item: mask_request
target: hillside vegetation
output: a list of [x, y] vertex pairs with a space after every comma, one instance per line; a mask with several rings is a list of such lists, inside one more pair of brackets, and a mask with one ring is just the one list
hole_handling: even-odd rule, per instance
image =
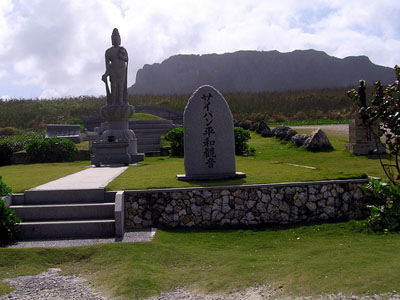
[[[224, 94], [236, 119], [250, 119], [256, 121], [264, 119], [268, 122], [278, 122], [298, 120], [310, 120], [321, 119], [338, 120], [349, 119], [354, 113], [352, 102], [346, 97], [344, 89], [323, 89], [318, 90], [283, 92], [247, 93]], [[44, 128], [46, 124], [57, 123], [68, 123], [69, 120], [83, 116], [90, 117], [99, 116], [101, 107], [107, 104], [105, 97], [75, 97], [77, 98], [46, 99], [42, 100], [36, 99], [12, 99], [8, 101], [0, 101], [0, 127], [32, 128], [33, 129]], [[183, 112], [185, 106], [190, 95], [148, 96], [138, 95], [130, 97], [129, 102], [133, 105], [155, 105], [162, 106]]]

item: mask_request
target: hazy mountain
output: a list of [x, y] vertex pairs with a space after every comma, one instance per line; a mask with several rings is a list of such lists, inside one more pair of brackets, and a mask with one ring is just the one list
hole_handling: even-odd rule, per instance
[[302, 90], [321, 88], [332, 88], [357, 86], [360, 79], [364, 79], [368, 85], [378, 80], [387, 83], [395, 81], [395, 74], [392, 68], [375, 65], [365, 56], [348, 57], [341, 59], [330, 56], [321, 51], [309, 50], [298, 50], [288, 53], [281, 53], [277, 51], [240, 51], [232, 53], [197, 55], [175, 55], [158, 64], [146, 65], [137, 72], [136, 83], [127, 90], [131, 94], [190, 94], [200, 86], [206, 84], [210, 84], [222, 92], [250, 92]]

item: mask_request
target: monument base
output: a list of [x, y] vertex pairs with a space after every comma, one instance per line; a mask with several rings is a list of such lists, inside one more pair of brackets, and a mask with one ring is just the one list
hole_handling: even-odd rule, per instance
[[378, 154], [382, 154], [386, 152], [384, 147], [381, 143], [376, 148], [376, 144], [371, 142], [367, 142], [363, 143], [350, 143], [345, 145], [346, 150], [356, 155], [365, 155]]
[[372, 154], [385, 153], [385, 147], [381, 143], [377, 144], [375, 141], [374, 136], [379, 136], [379, 125], [377, 122], [369, 127], [366, 126], [361, 119], [356, 119], [354, 120], [350, 120], [349, 125], [349, 143], [345, 145], [346, 150], [356, 155], [368, 155]]
[[94, 142], [92, 147], [94, 153], [91, 157], [91, 163], [97, 167], [115, 165], [127, 165], [135, 163], [144, 160], [144, 153], [129, 154], [129, 142], [114, 142], [100, 141], [98, 142]]
[[201, 175], [189, 175], [183, 174], [177, 175], [178, 180], [181, 181], [202, 181], [213, 180], [228, 179], [232, 179], [245, 178], [247, 174], [240, 172], [235, 172], [237, 173], [229, 174], [215, 174], [209, 175], [211, 174]]

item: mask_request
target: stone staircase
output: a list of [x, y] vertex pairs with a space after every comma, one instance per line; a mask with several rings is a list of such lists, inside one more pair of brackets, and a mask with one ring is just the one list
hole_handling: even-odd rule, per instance
[[161, 136], [165, 136], [168, 131], [174, 128], [172, 121], [168, 120], [137, 120], [135, 121], [129, 121], [129, 128], [134, 131], [137, 139], [138, 147], [138, 152], [142, 153], [146, 153], [146, 155], [153, 154], [160, 154], [161, 142]]
[[118, 236], [123, 236], [123, 192], [105, 192], [104, 188], [93, 188], [95, 189], [37, 190], [28, 190], [23, 194], [13, 194], [11, 198], [10, 208], [16, 211], [16, 215], [22, 219], [19, 237], [22, 240], [68, 239], [93, 238], [102, 238]]

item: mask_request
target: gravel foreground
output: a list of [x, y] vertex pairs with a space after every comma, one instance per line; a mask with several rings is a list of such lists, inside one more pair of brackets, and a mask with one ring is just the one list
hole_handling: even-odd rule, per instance
[[[2, 281], [13, 287], [15, 290], [8, 294], [0, 297], [0, 300], [45, 300], [49, 299], [54, 300], [110, 300], [97, 293], [88, 286], [86, 279], [78, 276], [63, 276], [59, 275], [60, 269], [48, 269], [48, 271], [32, 276], [22, 276]], [[296, 297], [280, 295], [281, 293], [279, 289], [275, 289], [267, 285], [249, 288], [243, 291], [227, 295], [205, 295], [193, 293], [187, 290], [180, 288], [167, 292], [163, 293], [159, 296], [149, 298], [146, 300], [261, 300], [265, 299], [284, 300], [320, 300], [324, 299], [333, 300], [400, 300], [400, 295], [395, 291], [383, 294], [370, 296], [345, 296], [341, 294], [327, 294], [318, 296], [302, 297]]]

